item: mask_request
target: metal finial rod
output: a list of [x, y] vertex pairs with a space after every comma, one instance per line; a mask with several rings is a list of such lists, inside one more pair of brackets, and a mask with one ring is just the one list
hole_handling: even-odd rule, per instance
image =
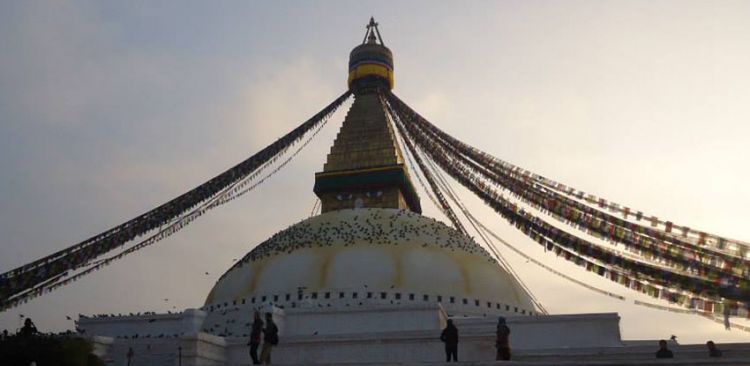
[[376, 36], [381, 45], [385, 46], [382, 37], [379, 32], [378, 26], [379, 24], [375, 21], [372, 15], [370, 20], [366, 27], [366, 32], [362, 44], [367, 43], [368, 39], [372, 38], [374, 43]]
[[371, 24], [373, 25], [378, 38], [379, 39], [382, 46], [385, 46], [383, 39], [379, 31], [377, 22], [375, 22], [373, 17], [371, 17]]

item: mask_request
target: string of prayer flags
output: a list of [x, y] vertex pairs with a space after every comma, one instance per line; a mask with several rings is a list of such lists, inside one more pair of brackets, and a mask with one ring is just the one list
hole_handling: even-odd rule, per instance
[[[159, 229], [177, 219], [197, 206], [216, 197], [228, 187], [232, 187], [276, 159], [292, 145], [301, 139], [311, 130], [326, 120], [352, 93], [347, 91], [322, 110], [290, 132], [249, 158], [195, 188], [135, 218], [77, 244], [7, 272], [0, 274], [0, 306], [26, 293], [25, 297], [41, 293], [34, 288], [42, 287], [46, 282], [67, 271], [80, 269], [90, 265], [99, 256], [123, 246], [128, 242], [153, 230]], [[90, 270], [98, 270], [102, 266], [96, 265]], [[199, 217], [206, 209], [196, 213]]]
[[[559, 256], [561, 252], [565, 258], [580, 264], [602, 276], [607, 276], [615, 282], [621, 281], [652, 296], [674, 302], [680, 301], [689, 302], [691, 298], [711, 299], [715, 302], [722, 298], [732, 299], [741, 302], [750, 299], [750, 287], [746, 278], [740, 278], [714, 270], [710, 272], [700, 263], [690, 265], [701, 268], [698, 274], [688, 274], [684, 271], [674, 271], [662, 267], [687, 258], [674, 255], [684, 249], [689, 250], [693, 262], [695, 253], [702, 253], [699, 248], [688, 247], [690, 243], [683, 243], [686, 248], [677, 248], [659, 243], [652, 243], [660, 249], [650, 251], [653, 258], [663, 264], [656, 265], [634, 260], [613, 251], [589, 242], [550, 225], [538, 217], [508, 201], [491, 186], [484, 183], [487, 176], [492, 177], [481, 164], [476, 163], [481, 155], [470, 155], [474, 162], [464, 159], [456, 153], [456, 146], [451, 147], [446, 141], [452, 141], [450, 136], [434, 134], [427, 122], [391, 94], [389, 101], [395, 106], [409, 138], [415, 141], [423, 151], [445, 171], [480, 198], [520, 231], [532, 238], [545, 238], [556, 245], [565, 248], [564, 252], [553, 250]], [[599, 217], [583, 214], [563, 205], [564, 200], [548, 199], [544, 201], [536, 201], [544, 212], [564, 219], [569, 222], [577, 218], [584, 218], [574, 223], [612, 241], [628, 235], [627, 230], [645, 230], [635, 224], [626, 223], [616, 227], [611, 219], [603, 220]], [[530, 201], [540, 197], [539, 190], [514, 190], [510, 180], [499, 176], [496, 183], [511, 192], [513, 196]], [[585, 260], [583, 255], [605, 264], [598, 267]], [[635, 218], [641, 219], [643, 215], [639, 210]], [[658, 225], [659, 221], [655, 216], [650, 220]], [[599, 198], [598, 203], [607, 202]], [[580, 254], [573, 256], [572, 251]]]
[[[537, 183], [556, 191], [574, 198], [581, 199], [585, 197], [585, 202], [592, 205], [596, 204], [617, 212], [624, 212], [625, 206], [610, 201], [554, 181], [492, 156], [470, 146], [463, 144], [473, 151], [473, 153], [491, 162], [495, 166], [501, 168], [514, 175], [522, 175], [524, 180], [528, 180], [532, 183]], [[735, 256], [739, 256], [744, 260], [750, 260], [750, 244], [736, 240], [725, 238], [717, 235], [705, 234], [706, 238], [705, 245]], [[399, 113], [414, 117], [415, 121], [430, 129], [441, 136], [440, 138], [451, 143], [462, 143], [431, 124], [392, 93], [387, 95], [390, 102], [402, 109]], [[652, 227], [657, 229], [663, 227], [667, 221], [661, 221], [655, 216], [651, 216], [649, 220]], [[697, 241], [700, 231], [688, 229], [686, 239]], [[641, 211], [637, 211], [636, 222], [647, 216]], [[727, 242], [732, 245], [719, 245], [720, 242]]]
[[[421, 129], [419, 123], [410, 123], [418, 135], [428, 139], [433, 143], [450, 152], [453, 159], [457, 159], [496, 184], [512, 192], [514, 196], [567, 224], [579, 228], [596, 237], [624, 244], [649, 260], [657, 260], [666, 259], [665, 263], [679, 270], [696, 272], [700, 275], [713, 275], [716, 271], [721, 276], [728, 276], [732, 282], [741, 281], [743, 272], [750, 271], [750, 263], [743, 263], [738, 259], [719, 253], [711, 253], [704, 248], [700, 248], [671, 237], [652, 238], [648, 235], [661, 235], [653, 230], [643, 228], [607, 214], [570, 202], [565, 197], [546, 195], [509, 176], [496, 174], [475, 162], [480, 159], [474, 155], [475, 161], [471, 161], [461, 155], [459, 148], [429, 134], [427, 128]], [[698, 253], [713, 260], [696, 263], [694, 259]], [[661, 240], [670, 240], [673, 246], [665, 247]], [[480, 186], [486, 183], [479, 181]]]

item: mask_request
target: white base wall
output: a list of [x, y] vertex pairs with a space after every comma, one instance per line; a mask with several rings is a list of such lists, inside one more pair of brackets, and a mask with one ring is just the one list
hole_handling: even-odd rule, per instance
[[[305, 320], [308, 326], [323, 329], [322, 325], [342, 324], [342, 327], [359, 329], [364, 331], [346, 333], [334, 331], [310, 335], [308, 328], [304, 335], [290, 331], [275, 350], [278, 355], [274, 361], [281, 364], [328, 363], [360, 363], [433, 362], [444, 361], [444, 344], [438, 339], [445, 322], [445, 314], [438, 308], [414, 308], [388, 312], [369, 311], [357, 317], [358, 310], [344, 315], [338, 313], [332, 314], [303, 312], [299, 314], [292, 312], [287, 313], [288, 322], [296, 318]], [[530, 350], [605, 347], [622, 347], [619, 328], [619, 316], [615, 313], [600, 314], [528, 316], [506, 318], [511, 331], [511, 347], [516, 350]], [[459, 359], [465, 361], [490, 361], [495, 359], [494, 343], [497, 317], [473, 317], [469, 318], [452, 318], [459, 331]], [[381, 327], [392, 323], [393, 327], [389, 330]], [[368, 324], [375, 321], [381, 328]], [[230, 343], [230, 348], [243, 346]], [[345, 326], [340, 320], [348, 320]], [[366, 331], [373, 328], [377, 331]]]
[[82, 317], [77, 320], [77, 328], [84, 330], [84, 334], [117, 338], [122, 337], [133, 338], [136, 334], [138, 338], [164, 338], [168, 337], [175, 338], [188, 333], [194, 333], [199, 332], [208, 312], [196, 309], [187, 309], [182, 312], [163, 314], [144, 314], [120, 316], [92, 317]]
[[[398, 307], [374, 305], [347, 309], [324, 308], [270, 309], [280, 330], [280, 344], [273, 349], [272, 358], [274, 364], [390, 363], [409, 362], [435, 362], [444, 360], [444, 347], [438, 338], [447, 318], [446, 312], [438, 305], [403, 305]], [[204, 326], [198, 322], [205, 319], [205, 312], [198, 310], [188, 310], [180, 314], [95, 318], [86, 318], [79, 321], [79, 327], [94, 337], [98, 352], [113, 365], [125, 365], [127, 350], [132, 347], [135, 354], [134, 363], [145, 365], [178, 365], [181, 351], [182, 365], [191, 366], [250, 365], [250, 360], [246, 337], [221, 337], [196, 331]], [[615, 313], [599, 314], [551, 315], [506, 317], [511, 332], [511, 345], [515, 352], [623, 347], [619, 329], [619, 316]], [[497, 318], [493, 316], [452, 318], [460, 331], [459, 359], [463, 361], [492, 361], [495, 355], [494, 343]], [[248, 322], [253, 314], [241, 314], [237, 312], [238, 322]]]
[[94, 337], [95, 351], [108, 365], [123, 366], [127, 365], [127, 355], [129, 350], [133, 349], [132, 365], [165, 366], [222, 366], [232, 364], [227, 359], [226, 354], [227, 344], [223, 338], [203, 333], [190, 333], [177, 338], [149, 338], [127, 339], [104, 337]]

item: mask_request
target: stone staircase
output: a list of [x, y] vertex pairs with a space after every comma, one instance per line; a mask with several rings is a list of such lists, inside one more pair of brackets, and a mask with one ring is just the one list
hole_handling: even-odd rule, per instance
[[630, 346], [626, 344], [622, 347], [592, 349], [558, 350], [527, 352], [517, 352], [514, 358], [514, 363], [533, 365], [552, 365], [556, 364], [567, 365], [613, 365], [617, 364], [628, 365], [662, 365], [666, 364], [685, 365], [730, 364], [734, 365], [745, 364], [750, 365], [750, 346], [746, 344], [729, 344], [719, 345], [724, 355], [720, 358], [712, 358], [708, 357], [706, 345], [671, 345], [670, 348], [675, 355], [675, 359], [655, 359], [656, 345], [646, 345]]
[[433, 366], [452, 365], [475, 366], [503, 365], [508, 366], [519, 365], [540, 366], [555, 365], [568, 366], [581, 365], [585, 366], [644, 365], [677, 365], [692, 366], [715, 365], [750, 365], [750, 344], [722, 344], [718, 346], [723, 351], [723, 358], [712, 358], [708, 357], [705, 345], [671, 345], [670, 349], [675, 353], [675, 359], [656, 359], [654, 355], [657, 347], [653, 345], [626, 345], [622, 347], [567, 349], [531, 350], [514, 352], [513, 361], [466, 361], [455, 363], [433, 362], [375, 363], [359, 363], [335, 364], [339, 366], [378, 366], [382, 365], [415, 366]]

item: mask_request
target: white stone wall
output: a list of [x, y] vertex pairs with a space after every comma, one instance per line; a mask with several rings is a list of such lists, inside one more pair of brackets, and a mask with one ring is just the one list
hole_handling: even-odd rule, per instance
[[[307, 335], [292, 333], [282, 339], [276, 351], [279, 355], [276, 359], [276, 363], [291, 364], [316, 363], [320, 364], [349, 362], [354, 363], [379, 362], [387, 363], [404, 362], [431, 362], [444, 361], [444, 345], [438, 340], [445, 319], [438, 308], [380, 311], [373, 310], [370, 314], [360, 314], [357, 320], [362, 326], [359, 331], [344, 333], [336, 330], [328, 334]], [[516, 351], [552, 349], [568, 349], [598, 347], [622, 347], [619, 328], [619, 315], [614, 314], [591, 314], [521, 317], [508, 317], [507, 322], [511, 330], [511, 345]], [[460, 334], [459, 359], [466, 361], [492, 361], [495, 356], [494, 342], [497, 317], [453, 318]], [[289, 324], [295, 324], [298, 315], [313, 326], [321, 321], [339, 318], [343, 315], [335, 314], [288, 312], [287, 317]], [[369, 324], [368, 319], [376, 320], [376, 324]], [[414, 324], [410, 319], [418, 319]]]
[[[619, 323], [620, 317], [615, 313], [551, 315], [526, 317], [507, 317], [506, 321], [511, 331], [511, 348], [516, 349], [533, 349], [537, 350], [550, 348], [554, 349], [565, 348], [596, 347], [622, 347], [622, 343], [620, 335]], [[454, 322], [464, 336], [482, 338], [488, 335], [494, 335], [496, 330], [496, 318], [455, 318]]]
[[104, 360], [107, 365], [120, 366], [127, 366], [127, 355], [129, 350], [133, 350], [132, 366], [175, 366], [180, 364], [184, 366], [223, 366], [228, 364], [226, 353], [227, 346], [223, 338], [201, 333], [189, 333], [177, 338], [140, 338], [132, 339], [101, 337], [97, 336], [92, 338], [94, 345], [95, 353]]
[[437, 306], [403, 306], [399, 308], [373, 305], [373, 306], [360, 307], [338, 310], [340, 309], [318, 308], [294, 309], [289, 311], [286, 321], [286, 336], [303, 336], [349, 334], [393, 332], [430, 329], [428, 330], [440, 329], [442, 323], [441, 314]]
[[219, 366], [226, 365], [229, 361], [226, 356], [227, 343], [223, 338], [210, 335], [203, 333], [193, 333], [187, 335], [180, 339], [180, 343], [182, 355], [182, 366]]
[[93, 335], [117, 338], [133, 338], [136, 334], [138, 338], [148, 337], [153, 338], [170, 338], [178, 337], [185, 333], [198, 332], [206, 316], [206, 312], [194, 309], [187, 309], [181, 313], [106, 317], [79, 317], [77, 324], [78, 328], [83, 330], [85, 335]]
[[[442, 361], [444, 357], [443, 345], [438, 338], [449, 314], [437, 304], [407, 304], [397, 306], [381, 304], [345, 308], [337, 307], [307, 307], [288, 309], [261, 307], [262, 312], [271, 312], [280, 330], [280, 343], [273, 351], [274, 364], [393, 362], [415, 362]], [[246, 335], [222, 337], [195, 331], [200, 319], [212, 322], [212, 315], [199, 311], [187, 311], [183, 313], [138, 317], [83, 319], [78, 325], [95, 335], [115, 335], [108, 340], [100, 337], [96, 338], [99, 349], [106, 349], [106, 357], [115, 365], [125, 365], [127, 350], [132, 347], [135, 353], [135, 365], [177, 365], [182, 351], [182, 365], [209, 366], [250, 364]], [[516, 352], [570, 349], [621, 348], [618, 314], [551, 315], [539, 316], [507, 316], [507, 322], [511, 330], [511, 345]], [[453, 317], [460, 334], [459, 359], [469, 361], [488, 361], [494, 359], [494, 344], [497, 315], [472, 317]], [[238, 311], [223, 314], [227, 321], [249, 319], [251, 312], [245, 314]], [[157, 337], [153, 334], [168, 331], [180, 336]], [[134, 331], [140, 335], [135, 339], [132, 334], [125, 338], [122, 334]]]

